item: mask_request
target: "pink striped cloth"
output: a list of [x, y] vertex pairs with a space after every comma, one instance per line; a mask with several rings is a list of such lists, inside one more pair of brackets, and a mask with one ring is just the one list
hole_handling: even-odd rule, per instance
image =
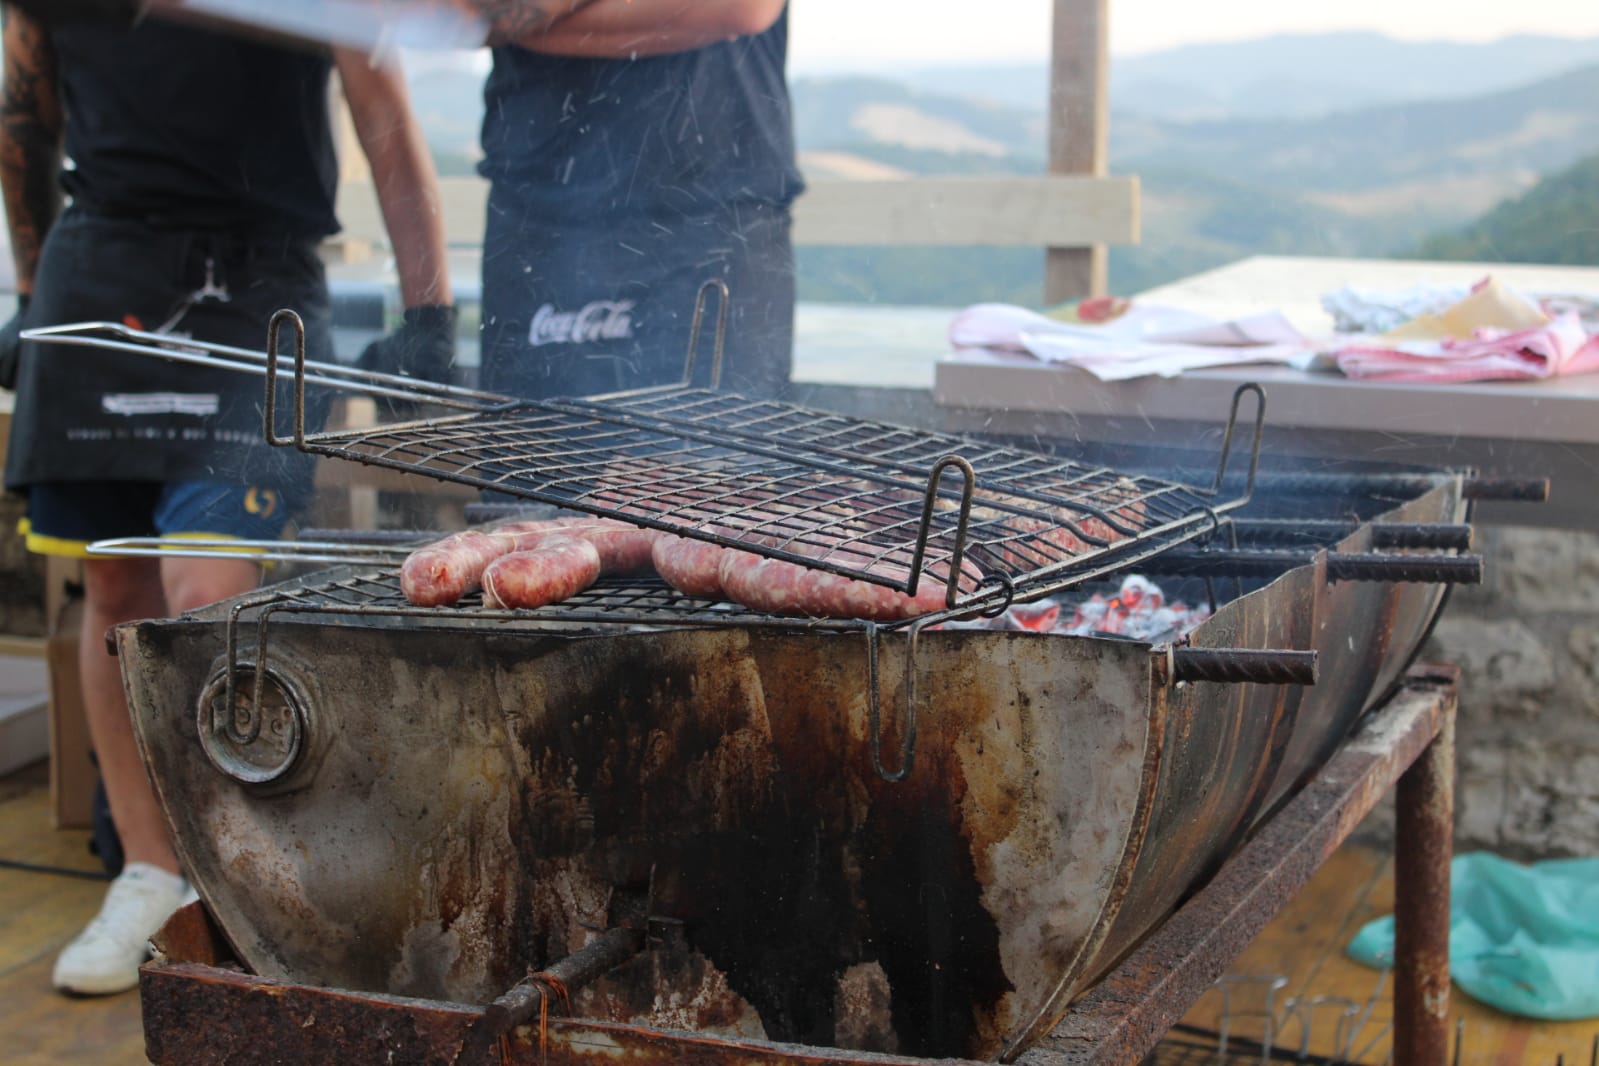
[[1599, 370], [1599, 334], [1589, 336], [1575, 312], [1564, 312], [1540, 327], [1518, 330], [1480, 329], [1473, 338], [1449, 338], [1438, 341], [1381, 342], [1374, 338], [1353, 341], [1330, 352], [1342, 372], [1351, 378], [1397, 382], [1464, 382], [1486, 380], [1538, 379]]

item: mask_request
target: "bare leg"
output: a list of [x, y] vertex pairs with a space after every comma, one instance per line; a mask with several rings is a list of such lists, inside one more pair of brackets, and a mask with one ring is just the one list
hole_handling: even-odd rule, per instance
[[170, 558], [161, 561], [161, 577], [168, 609], [174, 615], [219, 601], [255, 588], [259, 582], [259, 564], [243, 560]]
[[79, 654], [86, 718], [107, 796], [127, 862], [144, 862], [178, 874], [178, 864], [134, 737], [118, 660], [107, 652], [104, 635], [111, 626], [134, 619], [162, 617], [166, 612], [157, 561], [150, 559], [85, 559], [85, 600]]

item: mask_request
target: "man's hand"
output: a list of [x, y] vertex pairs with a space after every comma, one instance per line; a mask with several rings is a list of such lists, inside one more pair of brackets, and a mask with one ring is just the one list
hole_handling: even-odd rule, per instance
[[457, 312], [454, 306], [439, 305], [408, 308], [404, 313], [403, 324], [393, 332], [369, 344], [358, 360], [358, 366], [365, 370], [405, 376], [441, 384], [448, 384], [454, 359]]
[[10, 320], [0, 327], [0, 388], [11, 390], [15, 388], [17, 378], [20, 355], [22, 322], [30, 300], [29, 294], [18, 294], [17, 299], [17, 310]]

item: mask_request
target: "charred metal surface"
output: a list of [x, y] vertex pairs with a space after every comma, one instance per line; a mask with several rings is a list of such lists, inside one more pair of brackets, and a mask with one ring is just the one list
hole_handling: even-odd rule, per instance
[[[1015, 639], [1013, 634], [955, 631], [920, 634], [916, 669], [922, 757], [907, 781], [883, 782], [869, 765], [866, 645], [859, 635], [725, 629], [551, 637], [500, 627], [446, 635], [408, 627], [278, 624], [271, 649], [319, 662], [325, 753], [312, 781], [271, 795], [220, 774], [195, 750], [193, 699], [218, 649], [215, 623], [188, 621], [125, 628], [142, 735], [198, 887], [250, 967], [273, 978], [485, 1004], [534, 969], [577, 950], [620, 892], [649, 891], [655, 917], [682, 925], [682, 951], [638, 961], [595, 983], [585, 999], [632, 1021], [671, 1017], [674, 1028], [750, 1032], [751, 1007], [766, 1037], [819, 1044], [886, 1030], [903, 1053], [994, 1055], [1013, 1028], [1053, 1003], [1059, 979], [1088, 943], [1125, 852], [1143, 791], [1152, 696], [1148, 646], [1130, 641]], [[880, 706], [903, 706], [906, 639], [882, 637]], [[880, 972], [888, 992], [884, 1019], [863, 1018], [849, 994], [863, 973]], [[884, 715], [885, 743], [896, 745], [903, 716]]]
[[[1299, 889], [1410, 765], [1432, 745], [1446, 749], [1455, 708], [1454, 683], [1422, 672], [1364, 726], [1333, 759], [1223, 866], [1220, 872], [1112, 972], [1076, 1002], [1056, 1028], [1017, 1060], [1027, 1066], [1132, 1063], [1148, 1052], [1293, 894]], [[1443, 1058], [1407, 1059], [1396, 1036], [1396, 1061], [1434, 1063]], [[1405, 1026], [1409, 1020], [1396, 1001], [1396, 1025]], [[1445, 826], [1441, 841], [1447, 849], [1448, 832]]]
[[[1332, 580], [1355, 581], [1433, 583], [1481, 583], [1483, 563], [1479, 555], [1427, 555], [1335, 552], [1328, 555], [1328, 575]], [[1313, 552], [1286, 550], [1219, 550], [1195, 551], [1173, 549], [1139, 566], [1143, 572], [1155, 575], [1257, 577], [1276, 575], [1312, 563]]]
[[[1132, 1062], [1149, 1049], [1349, 832], [1410, 764], [1428, 774], [1443, 769], [1455, 703], [1451, 673], [1418, 669], [1398, 696], [1372, 718], [1299, 794], [1274, 815], [1213, 879], [1106, 978], [1078, 1001], [1055, 1029], [1018, 1059], [1029, 1066]], [[158, 956], [140, 972], [148, 1053], [159, 1066], [223, 1063], [356, 1062], [449, 1063], [482, 1011], [453, 1004], [294, 985], [229, 971], [228, 953], [196, 904], [177, 913], [156, 938]], [[745, 1039], [724, 1039], [638, 1026], [553, 1019], [513, 1029], [498, 1046], [505, 1064], [571, 1066], [623, 1062], [637, 1066], [691, 1062], [715, 1066], [925, 1066], [926, 1059]], [[1407, 1015], [1397, 1008], [1396, 1048], [1404, 1046]], [[1400, 1061], [1442, 1062], [1442, 1057]]]
[[1317, 679], [1317, 653], [1313, 651], [1293, 651], [1178, 647], [1173, 649], [1173, 680], [1177, 682], [1210, 682], [1314, 685]]
[[1419, 1066], [1442, 1066], [1447, 1062], [1451, 983], [1449, 968], [1450, 905], [1453, 814], [1453, 718], [1445, 720], [1436, 739], [1398, 781], [1395, 853], [1395, 961], [1394, 1016], [1401, 1021], [1395, 1028], [1394, 1051], [1396, 1061]]

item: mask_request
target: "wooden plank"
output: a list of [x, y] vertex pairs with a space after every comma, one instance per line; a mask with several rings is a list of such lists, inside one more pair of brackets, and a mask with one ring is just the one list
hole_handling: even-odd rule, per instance
[[[0, 1058], [10, 1066], [31, 1066], [75, 1062], [122, 1066], [145, 1062], [138, 996], [133, 994], [90, 1000], [67, 999], [49, 985], [56, 952], [94, 915], [106, 887], [104, 882], [12, 869], [0, 869], [0, 1035]], [[86, 851], [87, 832], [60, 832], [49, 829], [49, 796], [45, 768], [39, 763], [0, 780], [0, 854], [11, 860], [94, 871], [99, 865]]]
[[1138, 239], [1138, 178], [1056, 175], [1052, 176], [988, 178], [920, 178], [901, 181], [814, 181], [794, 206], [794, 240], [797, 245], [904, 245], [1067, 246], [1096, 243], [1135, 243]]
[[[1379, 972], [1352, 961], [1343, 951], [1351, 938], [1366, 922], [1392, 913], [1394, 904], [1393, 866], [1386, 850], [1355, 842], [1341, 848], [1228, 969], [1238, 976], [1278, 974], [1288, 977], [1288, 985], [1274, 995], [1276, 1045], [1296, 1052], [1303, 1036], [1301, 1024], [1285, 1007], [1290, 998], [1334, 997], [1365, 1004], [1378, 987]], [[1451, 997], [1452, 1018], [1464, 1021], [1460, 1066], [1498, 1066], [1513, 1063], [1553, 1063], [1562, 1055], [1567, 1063], [1587, 1063], [1599, 1026], [1595, 1021], [1543, 1022], [1508, 1015], [1473, 1000], [1457, 989]], [[1385, 981], [1368, 1018], [1362, 1024], [1354, 1042], [1360, 1064], [1384, 1063], [1391, 1047], [1390, 1034], [1381, 1032], [1392, 1020], [1392, 980]], [[1246, 1015], [1264, 1006], [1263, 986], [1245, 980], [1231, 993], [1235, 1014], [1230, 1031], [1235, 1035], [1256, 1040], [1262, 1035], [1261, 1018]], [[1327, 1005], [1308, 1012], [1312, 1026], [1309, 1048], [1314, 1055], [1335, 1053], [1338, 1019], [1336, 1006]], [[1197, 1001], [1182, 1021], [1214, 1032], [1220, 1021], [1222, 994], [1213, 990]], [[1177, 1032], [1167, 1039], [1202, 1044], [1203, 1037]]]
[[[1054, 0], [1048, 122], [1048, 169], [1051, 175], [1105, 176], [1108, 167], [1109, 95], [1109, 0]], [[1073, 241], [1046, 239], [1045, 303], [1055, 303], [1105, 293], [1107, 284], [1107, 254], [1103, 244], [1132, 242], [1097, 237]]]
[[44, 658], [48, 644], [46, 638], [17, 636], [9, 634], [0, 634], [0, 656], [10, 656], [20, 658]]
[[[794, 206], [794, 241], [800, 245], [905, 245], [1064, 246], [1136, 243], [1139, 238], [1138, 179], [1132, 176], [1055, 175], [1051, 176], [918, 178], [900, 181], [813, 180]], [[478, 245], [482, 240], [486, 219], [486, 182], [475, 177], [441, 180], [447, 238], [452, 245]], [[370, 181], [351, 180], [339, 184], [337, 208], [343, 227], [342, 239], [386, 243], [381, 215]]]

